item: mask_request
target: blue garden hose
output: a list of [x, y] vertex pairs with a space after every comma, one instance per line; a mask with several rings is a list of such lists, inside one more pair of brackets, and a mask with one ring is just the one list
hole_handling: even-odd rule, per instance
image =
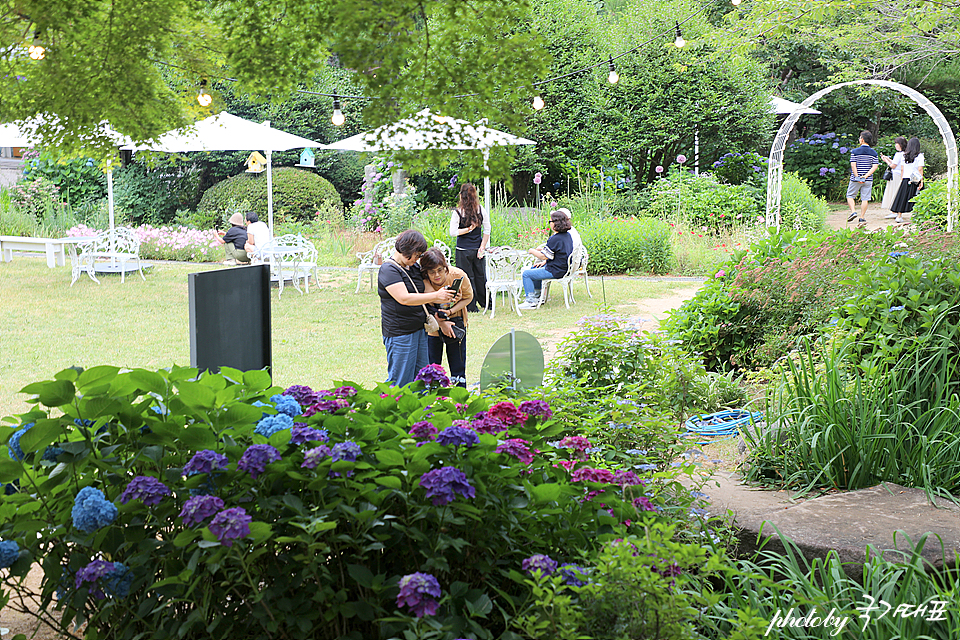
[[[751, 412], [741, 409], [731, 409], [708, 415], [700, 415], [692, 417], [685, 422], [685, 426], [690, 437], [694, 436], [726, 439], [736, 436], [742, 426], [761, 420], [764, 416], [762, 412]], [[717, 439], [697, 441], [697, 444], [709, 444]]]

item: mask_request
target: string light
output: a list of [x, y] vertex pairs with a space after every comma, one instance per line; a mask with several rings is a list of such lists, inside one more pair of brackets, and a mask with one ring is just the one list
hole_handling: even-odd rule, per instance
[[619, 75], [617, 72], [612, 58], [610, 58], [609, 63], [609, 67], [608, 82], [612, 84], [616, 84], [619, 79]]
[[674, 43], [677, 48], [681, 48], [685, 46], [686, 42], [683, 37], [681, 31], [680, 26], [678, 21], [676, 24], [676, 38]]
[[40, 37], [39, 32], [35, 32], [34, 41], [28, 48], [28, 52], [31, 59], [36, 60], [41, 60], [45, 58], [45, 48], [40, 43], [39, 37]]
[[533, 108], [538, 111], [543, 109], [546, 106], [541, 96], [538, 95], [533, 98], [532, 103]]
[[732, 5], [734, 6], [738, 6], [741, 4], [742, 0], [731, 0]]
[[208, 107], [212, 102], [212, 97], [206, 90], [207, 82], [206, 78], [200, 81], [200, 86], [197, 98], [199, 104], [204, 107]]
[[336, 126], [342, 126], [345, 121], [345, 117], [340, 108], [341, 107], [339, 97], [334, 93], [333, 100], [333, 110], [331, 118], [331, 122]]

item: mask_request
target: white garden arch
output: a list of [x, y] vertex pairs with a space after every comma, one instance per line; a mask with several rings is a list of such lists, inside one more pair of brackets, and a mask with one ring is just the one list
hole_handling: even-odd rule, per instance
[[934, 120], [943, 139], [947, 157], [947, 230], [952, 232], [954, 225], [953, 196], [957, 182], [958, 156], [957, 140], [944, 116], [934, 104], [913, 88], [894, 82], [882, 80], [858, 80], [833, 85], [817, 92], [805, 99], [785, 120], [778, 131], [769, 156], [766, 211], [765, 222], [768, 227], [776, 225], [779, 230], [781, 219], [780, 215], [784, 149], [788, 135], [804, 110], [814, 104], [819, 98], [840, 88], [852, 85], [873, 85], [885, 87], [899, 92], [914, 100]]

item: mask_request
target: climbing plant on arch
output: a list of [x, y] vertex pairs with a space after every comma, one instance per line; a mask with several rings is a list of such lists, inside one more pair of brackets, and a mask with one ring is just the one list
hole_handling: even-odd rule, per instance
[[953, 197], [957, 186], [958, 153], [957, 142], [953, 132], [944, 116], [934, 104], [913, 88], [891, 81], [867, 79], [840, 83], [823, 89], [806, 98], [784, 121], [777, 133], [769, 155], [766, 212], [765, 222], [768, 227], [775, 226], [779, 229], [781, 221], [780, 213], [784, 150], [789, 133], [804, 111], [822, 97], [838, 89], [852, 85], [875, 85], [895, 90], [914, 100], [935, 122], [944, 142], [947, 158], [947, 230], [952, 232], [954, 224], [954, 206]]

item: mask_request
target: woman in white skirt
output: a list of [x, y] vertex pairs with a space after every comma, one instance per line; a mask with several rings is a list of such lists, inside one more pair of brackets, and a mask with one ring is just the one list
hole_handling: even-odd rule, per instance
[[[892, 173], [892, 179], [887, 182], [883, 195], [881, 203], [881, 209], [891, 209], [900, 186], [902, 178], [903, 158], [907, 144], [907, 140], [903, 136], [895, 138], [895, 144], [896, 152], [893, 158], [881, 154], [881, 158], [888, 166]], [[886, 215], [887, 218], [893, 218], [897, 215], [893, 213]]]
[[924, 165], [924, 156], [920, 149], [920, 145], [918, 137], [912, 137], [908, 143], [904, 152], [901, 183], [891, 209], [896, 215], [896, 223], [903, 223], [903, 213], [912, 212], [913, 206], [912, 199], [924, 185], [923, 171]]

